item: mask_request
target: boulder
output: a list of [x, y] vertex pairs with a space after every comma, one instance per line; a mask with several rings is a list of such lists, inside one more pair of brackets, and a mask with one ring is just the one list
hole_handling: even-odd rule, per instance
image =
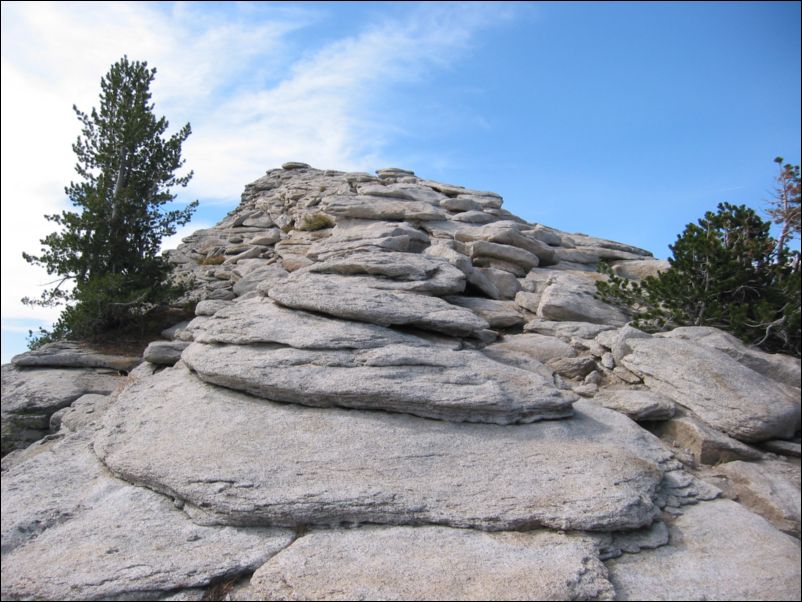
[[370, 182], [368, 183], [363, 183], [357, 186], [357, 192], [362, 195], [385, 197], [415, 201], [442, 205], [442, 201], [448, 198], [443, 195], [428, 187], [422, 185], [399, 183], [392, 183]]
[[468, 277], [469, 282], [484, 292], [490, 297], [496, 299], [514, 299], [521, 286], [517, 278], [511, 273], [491, 267], [477, 267], [472, 274]]
[[[461, 229], [456, 232], [455, 239], [465, 242], [483, 241], [516, 247], [537, 256], [540, 264], [547, 265], [554, 263], [555, 252], [551, 247], [536, 238], [528, 236], [521, 232], [523, 226], [517, 222], [505, 221], [500, 221], [479, 227]], [[465, 214], [457, 214], [456, 218]]]
[[796, 458], [802, 457], [802, 444], [801, 446], [798, 437], [795, 441], [775, 440], [771, 440], [760, 443], [761, 448], [773, 453], [780, 455]]
[[771, 354], [746, 345], [733, 335], [713, 327], [679, 327], [665, 333], [661, 333], [657, 336], [687, 340], [722, 351], [743, 365], [771, 379], [793, 388], [800, 389], [802, 374], [802, 364], [798, 358], [782, 354]]
[[498, 218], [490, 214], [483, 211], [464, 211], [452, 216], [451, 219], [456, 222], [459, 222], [475, 224], [489, 224], [487, 223], [498, 221]]
[[789, 563], [789, 559], [799, 559], [800, 541], [778, 531], [764, 519], [730, 500], [717, 500], [686, 507], [670, 526], [670, 545], [636, 554], [627, 554], [606, 563], [618, 600], [799, 600], [801, 571], [798, 562]]
[[675, 412], [675, 403], [669, 398], [653, 391], [645, 390], [620, 389], [616, 390], [605, 390], [603, 394], [595, 398], [604, 407], [621, 412], [636, 421], [663, 421], [672, 418]]
[[2, 370], [2, 454], [22, 448], [46, 435], [49, 431], [50, 416], [60, 409], [68, 406], [79, 397], [88, 393], [109, 394], [125, 379], [116, 372], [90, 368], [17, 368], [10, 364], [4, 364]]
[[619, 309], [595, 298], [596, 290], [594, 280], [570, 273], [557, 273], [549, 279], [547, 285], [540, 298], [540, 302], [537, 308], [537, 316], [543, 319], [553, 321], [573, 321], [588, 322], [607, 325], [622, 325], [628, 321], [628, 315]]
[[760, 460], [764, 454], [758, 450], [726, 435], [709, 426], [688, 412], [679, 412], [676, 416], [668, 420], [650, 425], [650, 430], [679, 451], [690, 456], [689, 461], [694, 464], [714, 465], [723, 462], [728, 462], [736, 460]]
[[232, 289], [235, 295], [242, 296], [251, 291], [255, 291], [259, 285], [265, 282], [275, 282], [280, 281], [288, 276], [288, 271], [281, 266], [276, 264], [261, 267], [250, 271], [238, 281], [234, 284]]
[[399, 200], [375, 196], [359, 195], [357, 196], [332, 196], [325, 198], [321, 206], [326, 212], [337, 217], [391, 221], [414, 221], [441, 220], [446, 218], [447, 214], [444, 210], [426, 202]]
[[143, 358], [147, 361], [153, 364], [167, 366], [172, 366], [179, 360], [183, 351], [189, 344], [188, 342], [178, 341], [153, 341], [148, 345], [143, 354]]
[[786, 462], [766, 460], [762, 462], [754, 462], [734, 461], [719, 465], [712, 469], [710, 474], [717, 478], [714, 483], [729, 496], [765, 518], [781, 530], [797, 538], [800, 538], [800, 514], [802, 514], [800, 488], [800, 465]]
[[525, 332], [536, 333], [569, 340], [574, 338], [579, 339], [593, 339], [602, 332], [616, 330], [616, 326], [608, 324], [595, 324], [587, 322], [543, 320], [544, 319], [536, 319], [527, 323], [524, 327]]
[[620, 261], [612, 265], [612, 269], [615, 274], [620, 277], [632, 280], [641, 280], [647, 277], [654, 276], [670, 268], [670, 264], [667, 260], [647, 259], [635, 259], [637, 260]]
[[194, 340], [206, 344], [262, 345], [271, 343], [302, 349], [363, 349], [383, 347], [387, 345], [430, 346], [429, 342], [416, 336], [399, 332], [379, 325], [333, 318], [309, 312], [282, 307], [271, 299], [262, 296], [241, 301], [221, 310], [211, 318], [193, 325]]
[[691, 410], [706, 423], [740, 441], [756, 442], [773, 438], [791, 437], [800, 427], [800, 402], [789, 393], [787, 388], [744, 366], [726, 354], [710, 347], [701, 346], [679, 339], [649, 337], [627, 339], [632, 352], [620, 359], [624, 366], [642, 378], [648, 387], [671, 398], [677, 403]]
[[492, 329], [503, 329], [521, 325], [524, 323], [524, 319], [520, 312], [516, 309], [515, 304], [508, 301], [500, 301], [487, 299], [478, 297], [454, 296], [450, 296], [445, 298], [450, 304], [468, 308], [482, 318], [486, 320]]
[[361, 281], [374, 288], [384, 288], [396, 290], [405, 290], [435, 295], [443, 295], [463, 292], [465, 288], [465, 278], [464, 273], [444, 259], [409, 253], [386, 251], [384, 252], [357, 252], [344, 256], [329, 259], [309, 266], [302, 272], [351, 276], [358, 275], [367, 275], [375, 278]]

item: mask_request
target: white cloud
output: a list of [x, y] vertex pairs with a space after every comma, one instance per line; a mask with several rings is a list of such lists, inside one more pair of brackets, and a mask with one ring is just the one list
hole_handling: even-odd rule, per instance
[[481, 4], [420, 4], [401, 12], [393, 5], [395, 16], [312, 50], [298, 45], [295, 34], [326, 19], [326, 4], [174, 3], [2, 3], [2, 317], [53, 319], [58, 312], [23, 307], [18, 299], [25, 295], [37, 297], [43, 282], [53, 279], [21, 260], [20, 251], [38, 252], [38, 240], [53, 229], [41, 216], [68, 208], [62, 189], [73, 177], [74, 158], [70, 146], [80, 130], [70, 105], [86, 110], [96, 104], [100, 76], [124, 53], [132, 59], [145, 59], [159, 70], [153, 88], [157, 112], [168, 116], [176, 128], [191, 120], [194, 132], [185, 145], [184, 155], [196, 176], [180, 198], [235, 202], [244, 184], [286, 160], [302, 160], [317, 166], [346, 169], [366, 169], [381, 166], [388, 143], [403, 133], [403, 126], [383, 117], [382, 106], [391, 106], [393, 85], [418, 82], [447, 67], [470, 46], [476, 30], [509, 17], [510, 7]]

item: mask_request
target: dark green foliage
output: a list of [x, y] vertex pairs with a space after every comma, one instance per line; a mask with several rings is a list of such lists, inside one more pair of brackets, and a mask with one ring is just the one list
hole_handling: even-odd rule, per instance
[[777, 242], [769, 233], [770, 223], [764, 221], [752, 210], [743, 205], [737, 206], [722, 202], [716, 213], [708, 212], [695, 224], [689, 224], [671, 247], [670, 269], [640, 282], [629, 281], [613, 275], [608, 265], [600, 268], [609, 277], [608, 281], [597, 283], [598, 295], [603, 300], [633, 309], [637, 315], [636, 326], [652, 331], [669, 329], [678, 326], [714, 326], [730, 332], [747, 343], [758, 345], [768, 351], [800, 356], [800, 282], [799, 253], [789, 251], [786, 246], [778, 249]]
[[[58, 275], [56, 286], [44, 292], [39, 300], [23, 299], [27, 304], [50, 305], [69, 303], [52, 331], [32, 340], [31, 346], [62, 338], [88, 338], [136, 319], [146, 308], [170, 299], [176, 292], [169, 282], [169, 265], [159, 254], [161, 240], [189, 221], [198, 201], [181, 210], [163, 211], [162, 207], [175, 198], [170, 187], [186, 186], [193, 174], [178, 176], [174, 174], [184, 163], [181, 157], [182, 144], [192, 132], [188, 123], [169, 139], [163, 136], [168, 126], [167, 119], [154, 116], [150, 88], [157, 69], [148, 69], [146, 62], [130, 61], [125, 57], [113, 65], [101, 81], [100, 107], [87, 114], [73, 107], [82, 125], [82, 132], [72, 147], [77, 157], [76, 171], [80, 179], [64, 189], [76, 210], [45, 217], [60, 228], [40, 241], [44, 248], [39, 256], [22, 253], [27, 262], [45, 267], [49, 274]], [[70, 291], [61, 287], [68, 281], [74, 285]]]

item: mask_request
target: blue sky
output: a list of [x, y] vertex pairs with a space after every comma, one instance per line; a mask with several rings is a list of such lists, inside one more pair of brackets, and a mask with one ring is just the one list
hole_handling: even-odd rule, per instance
[[388, 165], [412, 169], [423, 177], [501, 193], [507, 209], [531, 221], [639, 245], [664, 258], [681, 229], [723, 200], [761, 208], [771, 195], [777, 154], [796, 164], [800, 159], [800, 6], [799, 2], [624, 3], [132, 3], [2, 3], [2, 361], [23, 350], [26, 330], [51, 321], [59, 312], [24, 307], [18, 302], [23, 295], [37, 296], [48, 276], [21, 261], [20, 251], [35, 252], [51, 225], [40, 217], [67, 207], [62, 188], [74, 178], [71, 145], [79, 130], [71, 105], [87, 110], [97, 104], [100, 78], [121, 55], [148, 62], [159, 70], [153, 90], [156, 109], [177, 127], [190, 120], [194, 130], [183, 152], [196, 177], [177, 201], [202, 201], [190, 230], [213, 224], [236, 205], [244, 185], [287, 160], [301, 160], [321, 168], [371, 171]]

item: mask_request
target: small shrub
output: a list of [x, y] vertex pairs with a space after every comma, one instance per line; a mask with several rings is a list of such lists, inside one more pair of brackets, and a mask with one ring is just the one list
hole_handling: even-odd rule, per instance
[[219, 265], [225, 262], [225, 256], [221, 255], [216, 255], [214, 256], [206, 257], [198, 261], [198, 265]]
[[334, 220], [328, 215], [321, 213], [316, 213], [312, 214], [305, 214], [300, 224], [296, 226], [297, 229], [303, 231], [316, 231], [333, 227], [335, 224]]

